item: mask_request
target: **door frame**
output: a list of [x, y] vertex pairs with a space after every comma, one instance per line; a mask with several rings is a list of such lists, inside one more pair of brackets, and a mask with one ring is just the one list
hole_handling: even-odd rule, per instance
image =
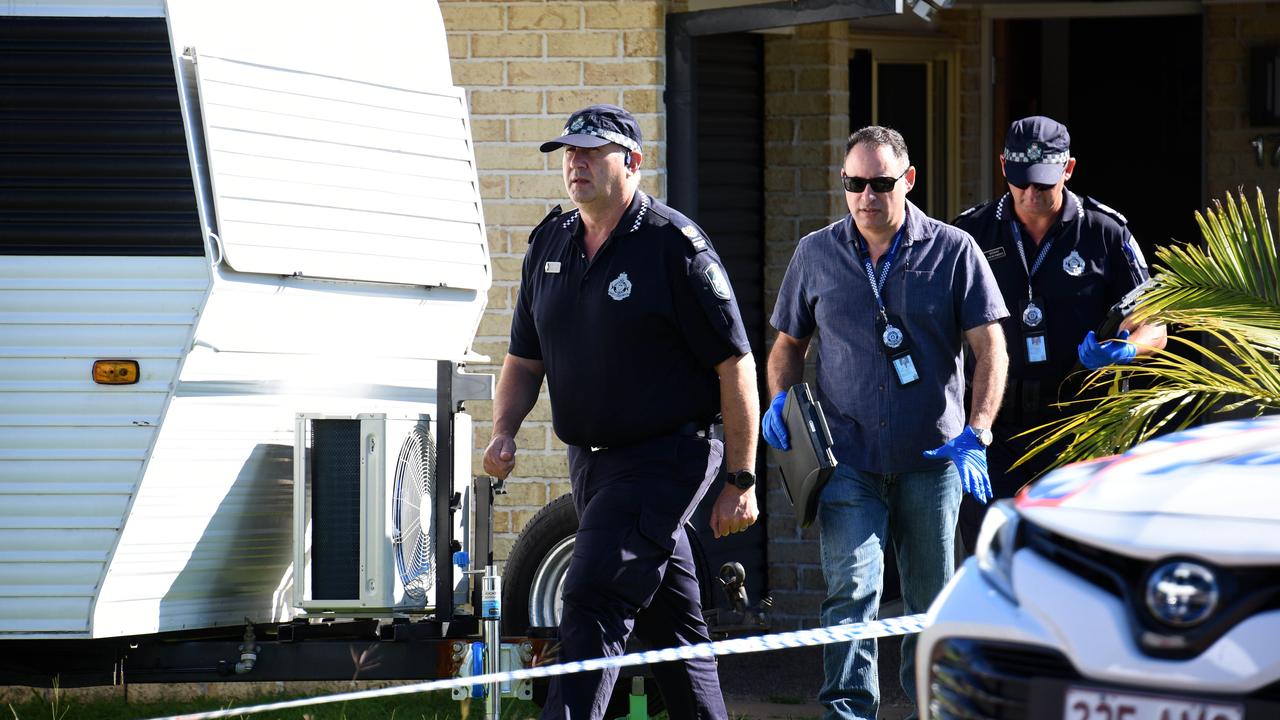
[[941, 167], [947, 186], [944, 208], [932, 215], [942, 218], [954, 217], [960, 210], [960, 170], [958, 156], [960, 144], [960, 48], [954, 38], [894, 33], [851, 33], [847, 36], [850, 59], [856, 50], [868, 50], [872, 53], [871, 96], [872, 105], [871, 112], [872, 122], [878, 122], [878, 74], [875, 70], [881, 62], [917, 62], [926, 64], [929, 101], [931, 106], [934, 100], [935, 60], [947, 61], [947, 110], [941, 115], [934, 109], [927, 113], [927, 137], [935, 138], [939, 117], [943, 118], [948, 147], [946, 157], [938, 157], [936, 150], [931, 144], [926, 148], [925, 165], [938, 176], [937, 168]]
[[[995, 20], [1018, 19], [1055, 19], [1203, 15], [1204, 3], [1200, 0], [1165, 0], [1146, 2], [1138, 0], [1102, 4], [1093, 2], [1030, 2], [1003, 4], [985, 4], [981, 6], [980, 35], [980, 113], [979, 144], [981, 161], [978, 187], [985, 193], [992, 187], [996, 153], [994, 149], [994, 85], [997, 75], [995, 64], [993, 41], [994, 24]], [[1207, 133], [1207, 122], [1202, 109], [1201, 126], [1202, 134]], [[1204, 163], [1201, 158], [1201, 190], [1204, 195]], [[1203, 137], [1203, 146], [1207, 148], [1207, 137]]]

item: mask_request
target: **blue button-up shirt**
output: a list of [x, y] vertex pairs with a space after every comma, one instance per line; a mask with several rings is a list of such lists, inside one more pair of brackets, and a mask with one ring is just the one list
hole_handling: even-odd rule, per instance
[[923, 450], [935, 448], [961, 432], [965, 423], [962, 332], [1009, 316], [990, 270], [973, 238], [956, 228], [930, 218], [908, 201], [904, 238], [881, 292], [888, 313], [902, 321], [920, 381], [901, 387], [886, 355], [877, 324], [879, 309], [854, 242], [855, 227], [850, 215], [801, 239], [783, 280], [771, 322], [776, 329], [798, 339], [808, 338], [817, 331], [817, 395], [828, 420], [837, 460], [866, 472], [895, 473], [938, 467], [947, 461], [922, 457]]

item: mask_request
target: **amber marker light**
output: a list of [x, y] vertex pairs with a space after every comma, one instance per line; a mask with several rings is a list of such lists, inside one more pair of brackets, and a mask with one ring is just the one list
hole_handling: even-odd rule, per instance
[[93, 366], [93, 379], [95, 383], [111, 385], [125, 385], [138, 383], [139, 377], [139, 362], [132, 360], [96, 360]]

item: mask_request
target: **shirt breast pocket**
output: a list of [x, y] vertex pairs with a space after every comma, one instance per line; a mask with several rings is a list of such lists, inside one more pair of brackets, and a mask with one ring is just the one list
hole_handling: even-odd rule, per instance
[[906, 270], [901, 290], [902, 294], [902, 306], [907, 314], [935, 317], [952, 315], [950, 287], [941, 281], [941, 277], [933, 271]]
[[[925, 271], [907, 270], [905, 276], [902, 291], [905, 320], [910, 328], [914, 328], [915, 332], [923, 332], [940, 337], [949, 337], [954, 333], [959, 321], [954, 305], [951, 285], [946, 275], [935, 271]], [[915, 342], [923, 342], [926, 336], [922, 335]]]

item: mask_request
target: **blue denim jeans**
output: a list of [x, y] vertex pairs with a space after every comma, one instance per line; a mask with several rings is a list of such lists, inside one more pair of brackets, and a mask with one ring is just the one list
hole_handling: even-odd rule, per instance
[[[876, 620], [883, 587], [884, 552], [887, 538], [892, 538], [899, 570], [905, 615], [924, 612], [954, 573], [954, 536], [962, 490], [957, 470], [949, 463], [943, 468], [904, 473], [880, 474], [862, 472], [841, 464], [821, 494], [818, 512], [823, 569], [828, 593], [821, 609], [823, 626]], [[825, 707], [824, 720], [875, 720], [879, 705], [876, 640], [865, 640], [824, 646], [825, 683], [818, 698]], [[904, 692], [915, 701], [914, 660], [916, 639], [914, 634], [903, 639], [900, 679]]]

